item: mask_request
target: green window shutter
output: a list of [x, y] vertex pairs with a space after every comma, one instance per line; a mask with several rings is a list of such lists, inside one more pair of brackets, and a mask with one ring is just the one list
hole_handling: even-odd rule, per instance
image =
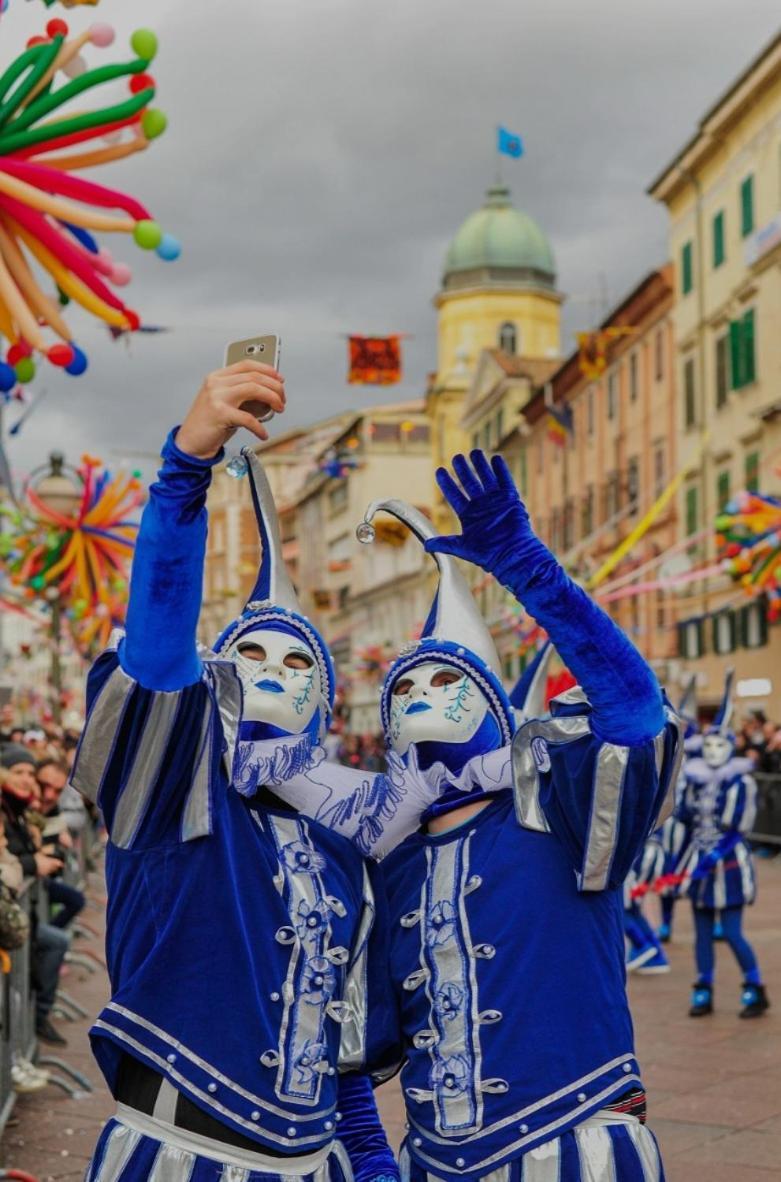
[[744, 238], [754, 230], [754, 207], [753, 176], [747, 176], [741, 184], [740, 191], [741, 221], [741, 233]]
[[695, 424], [696, 418], [695, 391], [695, 371], [693, 358], [688, 358], [684, 364], [684, 427], [689, 428]]
[[683, 295], [689, 294], [693, 287], [692, 243], [689, 241], [684, 244], [681, 253], [681, 289]]
[[720, 211], [714, 216], [712, 225], [713, 233], [713, 267], [717, 268], [724, 262], [725, 258], [724, 212]]
[[745, 383], [743, 371], [742, 326], [740, 321], [730, 321], [729, 328], [730, 367], [732, 388], [736, 390], [741, 388]]
[[742, 344], [743, 366], [743, 384], [750, 384], [756, 380], [755, 350], [755, 324], [754, 309], [749, 309], [742, 318]]
[[754, 492], [758, 491], [759, 481], [759, 452], [754, 451], [746, 455], [744, 471], [745, 475], [745, 486], [748, 491]]
[[730, 498], [730, 474], [729, 470], [724, 470], [717, 475], [717, 508], [721, 513]]
[[719, 409], [726, 404], [730, 387], [729, 376], [729, 370], [730, 342], [727, 333], [716, 339], [716, 408]]
[[696, 486], [692, 486], [686, 490], [685, 502], [686, 530], [687, 537], [697, 532], [698, 524], [698, 491]]

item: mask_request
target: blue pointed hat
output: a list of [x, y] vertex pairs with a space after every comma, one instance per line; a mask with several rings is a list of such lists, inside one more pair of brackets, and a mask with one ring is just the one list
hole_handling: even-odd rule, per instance
[[256, 580], [242, 614], [223, 631], [215, 645], [216, 654], [223, 657], [247, 632], [263, 627], [291, 633], [304, 641], [313, 650], [318, 665], [323, 693], [321, 732], [326, 730], [335, 695], [336, 679], [332, 658], [325, 640], [309, 619], [303, 613], [283, 558], [278, 518], [273, 496], [263, 465], [252, 448], [242, 448], [242, 455], [247, 463], [247, 471], [261, 545], [261, 554]]
[[[515, 728], [514, 714], [508, 697], [502, 685], [499, 660], [492, 637], [478, 610], [471, 592], [451, 555], [436, 553], [434, 557], [438, 568], [439, 582], [421, 637], [405, 648], [386, 674], [381, 693], [381, 719], [386, 738], [390, 730], [390, 703], [392, 686], [403, 672], [426, 661], [442, 660], [469, 674], [483, 692], [499, 727], [503, 745], [511, 741]], [[385, 512], [402, 522], [421, 543], [438, 535], [429, 519], [403, 500], [392, 499], [374, 501], [369, 506], [357, 531], [359, 540], [373, 540], [373, 529], [368, 529], [377, 512]]]
[[719, 708], [713, 720], [706, 733], [711, 734], [716, 734], [734, 741], [735, 737], [731, 728], [731, 724], [734, 708], [734, 698], [733, 693], [735, 669], [731, 667], [726, 671], [723, 695]]

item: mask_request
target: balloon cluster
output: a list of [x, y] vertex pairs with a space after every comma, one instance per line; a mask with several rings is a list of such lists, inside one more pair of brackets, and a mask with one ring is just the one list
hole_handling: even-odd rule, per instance
[[[95, 240], [94, 231], [131, 234], [137, 245], [169, 262], [178, 257], [181, 248], [177, 240], [164, 232], [142, 204], [130, 196], [74, 175], [84, 169], [121, 159], [145, 148], [165, 130], [167, 120], [163, 112], [149, 105], [155, 94], [155, 83], [147, 68], [157, 52], [157, 36], [148, 29], [137, 29], [130, 38], [134, 59], [88, 70], [80, 52], [88, 43], [101, 49], [111, 45], [115, 35], [112, 26], [97, 22], [72, 39], [64, 19], [49, 20], [45, 35], [33, 38], [0, 78], [0, 335], [9, 342], [4, 360], [0, 359], [0, 392], [35, 377], [35, 353], [76, 377], [87, 369], [87, 357], [75, 343], [60, 308], [73, 301], [118, 330], [131, 331], [140, 327], [139, 315], [125, 305], [114, 289], [130, 282], [131, 270]], [[130, 97], [99, 107], [63, 115], [59, 108], [99, 86], [127, 76]], [[55, 296], [41, 289], [32, 262], [55, 283]], [[66, 150], [102, 138], [103, 145], [82, 150]], [[59, 339], [52, 343], [43, 332], [48, 328]]]
[[112, 475], [99, 460], [85, 455], [78, 470], [81, 498], [77, 511], [70, 517], [49, 506], [28, 483], [22, 505], [2, 510], [10, 523], [0, 535], [0, 564], [11, 584], [20, 588], [27, 600], [56, 599], [61, 603], [78, 648], [86, 655], [107, 643], [112, 628], [123, 622], [127, 597], [128, 573], [138, 527], [129, 517], [145, 498], [139, 473]]
[[781, 619], [781, 498], [754, 492], [742, 491], [729, 501], [716, 520], [716, 542], [724, 570], [751, 595], [764, 593], [768, 600], [768, 617], [771, 623]]

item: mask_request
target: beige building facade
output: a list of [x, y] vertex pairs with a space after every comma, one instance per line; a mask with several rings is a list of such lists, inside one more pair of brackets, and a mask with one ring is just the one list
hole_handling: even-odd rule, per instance
[[[713, 524], [719, 510], [737, 490], [748, 488], [775, 494], [781, 493], [781, 332], [781, 36], [777, 36], [702, 118], [694, 135], [651, 186], [649, 193], [668, 208], [670, 254], [675, 264], [675, 321], [677, 378], [680, 389], [678, 435], [700, 454], [699, 465], [680, 491], [679, 510], [683, 535], [693, 538], [687, 553], [693, 570], [712, 567], [716, 550]], [[748, 598], [725, 578], [715, 577], [694, 584], [679, 626], [683, 667], [699, 671], [701, 701], [714, 704], [718, 699], [727, 667], [736, 667], [740, 711], [757, 706], [781, 717], [781, 626], [768, 624], [765, 602]]]

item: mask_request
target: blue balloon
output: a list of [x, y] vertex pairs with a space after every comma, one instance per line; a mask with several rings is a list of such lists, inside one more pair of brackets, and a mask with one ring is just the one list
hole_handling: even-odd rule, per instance
[[182, 249], [181, 243], [172, 234], [164, 233], [160, 242], [156, 249], [156, 253], [158, 257], [165, 261], [175, 261], [180, 256]]
[[79, 376], [83, 374], [88, 367], [88, 360], [86, 354], [72, 342], [69, 342], [74, 353], [73, 359], [69, 365], [65, 367], [65, 372], [72, 376]]
[[0, 392], [8, 392], [14, 389], [18, 380], [15, 371], [12, 366], [5, 362], [0, 362]]

